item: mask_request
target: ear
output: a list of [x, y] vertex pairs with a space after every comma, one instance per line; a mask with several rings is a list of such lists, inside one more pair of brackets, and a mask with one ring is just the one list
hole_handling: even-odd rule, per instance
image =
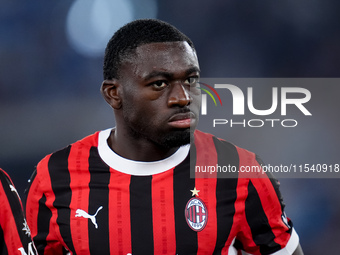
[[110, 80], [104, 80], [101, 86], [101, 93], [104, 98], [106, 101], [112, 108], [117, 110], [121, 108], [122, 106], [122, 102], [119, 91], [121, 90], [118, 80], [114, 79]]

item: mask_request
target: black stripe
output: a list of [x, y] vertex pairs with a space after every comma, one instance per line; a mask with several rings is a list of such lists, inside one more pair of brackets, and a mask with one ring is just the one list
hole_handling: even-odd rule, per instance
[[89, 244], [90, 254], [110, 254], [109, 233], [109, 214], [108, 210], [109, 200], [109, 189], [108, 187], [110, 179], [110, 168], [105, 164], [103, 162], [99, 156], [98, 152], [97, 147], [92, 147], [90, 150], [89, 164], [90, 180], [89, 187], [90, 191], [89, 196], [89, 204], [88, 213], [93, 216], [102, 205], [102, 208], [95, 217], [97, 225], [97, 229], [90, 219], [88, 223], [89, 239]]
[[[280, 191], [280, 183], [275, 177], [273, 173], [269, 172], [266, 173], [271, 183], [274, 188], [276, 195], [280, 203], [281, 209], [282, 217], [286, 217], [286, 215], [284, 213], [285, 204], [284, 201], [283, 197]], [[287, 233], [292, 233], [293, 226], [293, 222], [287, 218], [288, 222], [288, 228]], [[265, 165], [262, 160], [258, 155], [256, 155], [256, 159], [258, 163], [262, 166], [264, 166]]]
[[131, 237], [132, 253], [133, 255], [146, 254], [154, 254], [153, 237], [152, 207], [152, 195], [151, 191], [152, 181], [152, 176], [132, 176], [130, 184], [130, 204], [131, 226]]
[[64, 241], [72, 252], [75, 252], [72, 240], [71, 232], [70, 227], [70, 209], [69, 207], [71, 202], [72, 192], [70, 186], [70, 175], [68, 167], [68, 159], [71, 147], [69, 146], [51, 155], [48, 164], [49, 172], [51, 180], [52, 189], [55, 195], [55, 200], [53, 204], [54, 208], [56, 208], [58, 216], [56, 221], [59, 227], [61, 235]]
[[185, 160], [174, 169], [173, 185], [174, 195], [174, 203], [175, 223], [176, 245], [176, 254], [196, 254], [198, 249], [197, 236], [197, 232], [193, 231], [189, 226], [186, 221], [185, 214], [185, 208], [187, 203], [192, 197], [191, 191], [195, 186], [195, 179], [190, 177], [190, 171], [194, 172], [194, 168], [196, 164], [196, 148], [192, 144], [190, 153]]
[[[279, 182], [272, 173], [268, 171], [267, 173], [266, 173], [271, 182], [273, 186], [278, 199], [280, 201], [282, 213], [283, 213], [285, 205], [283, 201], [283, 197], [280, 191], [279, 186], [280, 188], [280, 184]], [[265, 165], [262, 160], [257, 154], [256, 156], [256, 161], [257, 161], [259, 165], [263, 166]]]
[[47, 243], [46, 239], [48, 235], [49, 231], [50, 221], [52, 214], [51, 210], [46, 206], [46, 198], [44, 194], [41, 199], [39, 201], [39, 206], [37, 220], [37, 232], [38, 234], [34, 237], [34, 241], [39, 254], [43, 254], [44, 250], [47, 245]]
[[0, 254], [3, 255], [8, 255], [8, 252], [6, 244], [4, 239], [4, 235], [3, 230], [0, 224]]
[[[233, 223], [233, 219], [235, 212], [235, 203], [237, 196], [236, 190], [238, 181], [237, 176], [239, 174], [235, 173], [222, 173], [223, 177], [219, 172], [218, 174], [216, 192], [216, 204], [217, 226], [217, 237], [215, 250], [213, 254], [221, 254], [222, 247], [224, 247], [230, 233]], [[228, 167], [235, 166], [237, 170], [239, 167], [239, 158], [237, 150], [233, 144], [223, 141], [218, 140], [217, 138], [213, 137], [213, 139], [216, 149], [218, 157], [218, 166], [222, 167], [224, 166]]]
[[9, 185], [12, 185], [14, 188], [14, 185], [8, 178], [4, 173], [0, 172], [0, 181], [1, 183], [11, 210], [11, 214], [12, 214], [15, 220], [17, 231], [20, 237], [20, 238], [24, 238], [22, 231], [24, 220], [22, 210], [21, 203], [17, 194], [15, 191], [11, 191], [11, 189]]
[[196, 217], [194, 217], [194, 212], [195, 212], [194, 208], [197, 209], [195, 207], [191, 207], [189, 211], [190, 215], [190, 217], [189, 217], [192, 222], [196, 223]]
[[242, 242], [237, 239], [236, 239], [233, 246], [238, 250], [244, 250], [244, 247]]
[[281, 249], [280, 245], [274, 242], [275, 236], [272, 231], [265, 213], [261, 204], [260, 198], [254, 186], [251, 181], [249, 181], [248, 188], [248, 196], [245, 202], [245, 208], [246, 218], [249, 225], [251, 229], [253, 239], [256, 245], [260, 247], [261, 254], [270, 254], [275, 252]]

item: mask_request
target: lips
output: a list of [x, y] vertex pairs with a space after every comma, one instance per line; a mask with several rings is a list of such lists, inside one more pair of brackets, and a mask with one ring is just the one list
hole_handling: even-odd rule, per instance
[[187, 112], [185, 113], [178, 113], [172, 116], [169, 120], [168, 124], [172, 126], [172, 127], [184, 129], [182, 128], [190, 128], [195, 121], [195, 114], [191, 112]]

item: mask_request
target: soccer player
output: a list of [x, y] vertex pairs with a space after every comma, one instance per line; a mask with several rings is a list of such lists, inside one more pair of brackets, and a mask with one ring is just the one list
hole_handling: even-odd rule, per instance
[[37, 252], [33, 244], [30, 234], [30, 230], [27, 224], [26, 220], [24, 216], [22, 204], [20, 198], [14, 185], [9, 176], [5, 171], [0, 168], [0, 255], [15, 254], [28, 254], [32, 255], [37, 254]]
[[233, 173], [226, 179], [218, 175], [189, 178], [195, 166], [231, 165], [235, 166], [260, 165], [255, 154], [235, 146], [212, 135], [195, 130], [198, 120], [200, 104], [200, 90], [197, 85], [200, 74], [200, 70], [194, 45], [188, 37], [169, 24], [158, 20], [137, 20], [126, 25], [116, 32], [107, 45], [104, 62], [104, 79], [101, 89], [103, 97], [113, 109], [116, 122], [116, 127], [97, 132], [58, 151], [47, 156], [39, 162], [31, 180], [26, 207], [27, 219], [32, 231], [33, 239], [40, 254], [120, 254], [124, 255], [177, 254], [181, 255], [196, 254], [237, 254], [242, 250], [249, 254], [303, 255], [299, 244], [299, 239], [289, 219], [285, 217], [284, 208], [277, 181], [269, 176], [259, 178]]

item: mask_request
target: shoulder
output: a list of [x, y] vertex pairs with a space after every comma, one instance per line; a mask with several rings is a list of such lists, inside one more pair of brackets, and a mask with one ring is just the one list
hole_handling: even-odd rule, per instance
[[21, 201], [18, 193], [10, 177], [4, 170], [0, 168], [0, 203], [2, 206], [0, 209], [3, 213], [7, 214], [8, 213], [6, 207], [8, 208], [12, 208], [11, 213], [14, 215], [19, 215], [22, 209]]
[[234, 156], [245, 158], [252, 161], [253, 163], [258, 159], [259, 159], [255, 153], [248, 150], [240, 147], [230, 142], [223, 139], [219, 138], [212, 134], [203, 132], [199, 130], [195, 130], [194, 137], [195, 141], [194, 142], [196, 147], [201, 147], [205, 149], [203, 150], [216, 150], [217, 153], [223, 155], [230, 154]]
[[195, 145], [207, 144], [211, 143], [215, 145], [221, 145], [226, 147], [237, 148], [239, 147], [227, 141], [217, 137], [214, 135], [209, 133], [203, 132], [199, 130], [195, 130], [194, 137], [194, 141]]
[[8, 174], [2, 169], [0, 167], [0, 177], [1, 181], [5, 179], [8, 180], [10, 180], [10, 178]]
[[98, 138], [100, 131], [98, 131], [93, 134], [87, 136], [73, 143], [69, 144], [69, 145], [54, 152], [49, 154], [42, 159], [39, 163], [43, 162], [47, 160], [51, 160], [49, 159], [55, 157], [62, 159], [63, 157], [68, 155], [72, 147], [73, 148], [78, 148], [87, 149], [93, 147], [97, 147], [98, 145]]
[[[271, 179], [275, 180], [274, 176], [270, 173], [265, 172], [263, 169], [264, 164], [261, 158], [255, 153], [225, 140], [219, 138], [211, 134], [196, 130], [195, 135], [194, 148], [198, 165], [217, 166], [217, 165], [226, 171], [218, 172], [217, 176], [221, 178], [228, 178], [237, 176], [247, 182], [252, 179], [259, 179], [258, 181], [262, 182], [266, 179]], [[231, 176], [230, 172], [234, 173]]]
[[0, 168], [0, 182], [3, 186], [6, 185], [6, 186], [11, 185], [13, 188], [14, 190], [14, 185], [9, 175], [4, 170]]
[[84, 148], [97, 147], [98, 145], [98, 139], [99, 133], [102, 131], [98, 131], [81, 139], [73, 143], [72, 143], [65, 147], [51, 154], [61, 154], [66, 151], [70, 149], [68, 148], [75, 147], [80, 147]]
[[42, 159], [38, 163], [34, 174], [34, 178], [30, 179], [39, 179], [43, 180], [46, 177], [50, 177], [51, 173], [59, 172], [68, 169], [68, 165], [76, 160], [87, 160], [91, 148], [96, 148], [98, 145], [98, 138], [100, 131], [98, 131], [77, 141], [65, 147], [47, 155]]

